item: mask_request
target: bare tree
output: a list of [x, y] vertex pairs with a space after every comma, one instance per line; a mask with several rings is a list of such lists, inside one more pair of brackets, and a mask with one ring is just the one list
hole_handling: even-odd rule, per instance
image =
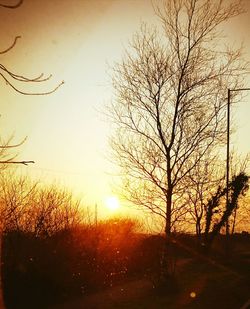
[[186, 181], [186, 189], [184, 195], [185, 200], [186, 198], [186, 207], [188, 208], [188, 212], [185, 220], [192, 229], [195, 224], [195, 230], [198, 241], [201, 241], [201, 235], [204, 230], [205, 224], [205, 217], [206, 209], [205, 207], [209, 199], [219, 185], [223, 183], [225, 179], [224, 174], [223, 162], [216, 156], [212, 156], [211, 154], [207, 154], [204, 158], [200, 160], [192, 170], [188, 173]]
[[[207, 210], [208, 201], [210, 200], [217, 190], [219, 186], [224, 188], [225, 184], [225, 161], [218, 155], [214, 155], [207, 153], [205, 157], [198, 162], [195, 167], [187, 176], [187, 183], [184, 195], [186, 202], [186, 206], [189, 210], [185, 218], [185, 222], [189, 224], [189, 230], [193, 230], [195, 224], [195, 231], [199, 242], [202, 242], [202, 234], [205, 228], [205, 221]], [[249, 164], [249, 155], [241, 156], [234, 151], [232, 151], [230, 155], [230, 175], [234, 176], [242, 173], [246, 174]], [[237, 208], [236, 206], [233, 211], [229, 221], [231, 227], [231, 233], [234, 233], [238, 209], [243, 210], [242, 206], [246, 197], [241, 195]], [[216, 221], [225, 209], [225, 200], [222, 200], [216, 209]]]
[[183, 195], [186, 189], [188, 175], [205, 156], [209, 152], [225, 143], [225, 109], [227, 88], [233, 88], [242, 84], [247, 65], [241, 58], [241, 49], [223, 48], [217, 26], [242, 13], [242, 8], [238, 0], [230, 4], [226, 1], [194, 0], [170, 0], [162, 2], [162, 6], [156, 6], [156, 12], [163, 28], [163, 33], [143, 25], [140, 32], [135, 35], [130, 45], [130, 49], [126, 51], [123, 61], [115, 66], [114, 71], [113, 83], [115, 92], [115, 99], [108, 108], [108, 112], [115, 124], [115, 132], [111, 140], [111, 144], [115, 158], [121, 168], [124, 181], [124, 194], [126, 198], [139, 207], [145, 207], [150, 211], [164, 218], [166, 235], [170, 235], [174, 224], [186, 215], [185, 202]]
[[12, 151], [14, 149], [19, 147], [25, 143], [26, 139], [27, 138], [24, 139], [20, 142], [16, 144], [13, 144], [11, 143], [12, 137], [5, 141], [1, 141], [0, 139], [0, 155], [1, 161], [0, 159], [1, 168], [3, 169], [9, 165], [10, 164], [20, 164], [27, 165], [35, 162], [32, 160], [17, 160], [17, 154], [13, 154]]
[[27, 177], [16, 177], [14, 173], [7, 173], [5, 172], [0, 174], [0, 203], [1, 215], [0, 220], [4, 231], [11, 230], [16, 230], [18, 231], [23, 229], [22, 226], [23, 217], [25, 217], [27, 213], [30, 206], [30, 201], [34, 195], [36, 191], [38, 183], [33, 183], [28, 181]]
[[[230, 155], [230, 175], [234, 176], [239, 174], [242, 173], [249, 175], [249, 170], [250, 156], [249, 152], [246, 156], [240, 156], [233, 150]], [[227, 222], [229, 228], [231, 225], [231, 234], [234, 234], [237, 223], [237, 216], [238, 216], [243, 220], [244, 220], [244, 216], [247, 212], [247, 196], [243, 195], [239, 196], [239, 200], [230, 217], [229, 216], [228, 224]]]
[[26, 177], [14, 175], [16, 173], [5, 173], [0, 174], [0, 204], [1, 216], [0, 218], [3, 230], [7, 232], [12, 230], [32, 233], [38, 236], [46, 237], [63, 230], [69, 229], [74, 227], [81, 223], [82, 217], [84, 210], [80, 210], [80, 201], [74, 198], [72, 194], [66, 190], [55, 185], [45, 186], [38, 182], [33, 182]]
[[[27, 77], [20, 74], [18, 74], [13, 71], [9, 69], [1, 62], [0, 65], [0, 77], [5, 81], [6, 85], [10, 86], [13, 90], [23, 95], [45, 95], [50, 94], [57, 90], [63, 83], [63, 81], [53, 89], [48, 91], [40, 92], [27, 92], [23, 90], [16, 84], [35, 83], [39, 83], [48, 81], [51, 77], [51, 75], [46, 77], [42, 74], [36, 77], [32, 78]], [[15, 160], [16, 156], [8, 156], [8, 149], [17, 147], [22, 144], [25, 140], [22, 141], [22, 142], [16, 145], [10, 145], [9, 143], [5, 143], [1, 144], [0, 149], [0, 156], [2, 159], [0, 162], [1, 166], [6, 166], [6, 164], [22, 164], [26, 165], [30, 163], [35, 163], [31, 160]], [[11, 5], [0, 3], [0, 8], [11, 9], [15, 9], [21, 6], [24, 0], [19, 0], [14, 4], [9, 4]], [[14, 48], [20, 36], [16, 36], [12, 44], [8, 47], [0, 51], [0, 55], [4, 55], [12, 49]], [[1, 273], [0, 276], [0, 308], [4, 308], [3, 297], [2, 299], [1, 280]], [[2, 231], [2, 227], [0, 227], [0, 235]], [[1, 234], [0, 236], [0, 248], [1, 246]], [[1, 261], [1, 252], [0, 254], [0, 263]]]
[[233, 216], [231, 233], [240, 232], [245, 232], [249, 233], [249, 228], [250, 208], [250, 198], [249, 191], [244, 198], [240, 198], [239, 203], [239, 207], [237, 207], [237, 211], [234, 211]]
[[[0, 75], [1, 77], [6, 83], [9, 86], [15, 91], [21, 94], [26, 95], [45, 95], [50, 94], [54, 92], [64, 83], [63, 81], [58, 85], [54, 88], [48, 91], [38, 92], [28, 92], [24, 90], [23, 90], [17, 85], [15, 83], [19, 84], [20, 83], [39, 83], [47, 81], [52, 77], [52, 75], [46, 76], [45, 77], [43, 73], [38, 76], [32, 78], [25, 76], [24, 75], [15, 73], [14, 71], [9, 69], [2, 63], [0, 63]], [[17, 43], [18, 39], [22, 37], [19, 35], [14, 38], [14, 39], [11, 45], [4, 49], [5, 50], [0, 51], [0, 55], [6, 54], [7, 53], [14, 48]], [[19, 0], [16, 5], [9, 5], [0, 3], [0, 8], [15, 9], [19, 7], [20, 7], [23, 2], [23, 0]]]
[[[65, 190], [58, 187], [52, 185], [52, 186], [42, 188], [38, 191], [36, 196], [31, 203], [33, 206], [30, 208], [28, 220], [26, 220], [26, 229], [30, 229], [31, 232], [38, 236], [49, 236], [57, 232], [75, 227], [81, 222], [80, 201], [73, 198], [72, 194]], [[82, 212], [83, 215], [83, 209]]]
[[9, 4], [4, 4], [0, 3], [0, 7], [11, 9], [15, 9], [19, 7], [23, 2], [23, 0], [18, 0], [16, 4], [12, 4], [8, 5]]
[[[48, 91], [36, 92], [27, 92], [21, 89], [19, 84], [32, 83], [39, 83], [48, 81], [52, 76], [52, 75], [45, 77], [43, 73], [33, 78], [27, 77], [20, 74], [15, 73], [14, 71], [9, 69], [1, 62], [0, 65], [0, 77], [5, 81], [6, 85], [10, 86], [14, 91], [19, 93], [23, 95], [47, 95], [53, 93], [64, 83], [62, 82], [54, 88]], [[22, 164], [27, 165], [35, 162], [31, 160], [16, 160], [16, 156], [9, 155], [9, 150], [20, 146], [25, 142], [26, 138], [18, 144], [10, 144], [11, 140], [10, 139], [6, 142], [0, 144], [0, 156], [3, 160], [0, 160], [0, 164], [6, 165], [7, 164]], [[4, 55], [14, 48], [17, 42], [21, 37], [19, 34], [15, 38], [12, 44], [0, 52], [0, 55]], [[0, 3], [0, 8], [11, 9], [15, 9], [19, 7], [23, 2], [23, 0], [19, 0], [16, 4], [11, 5], [5, 4]]]

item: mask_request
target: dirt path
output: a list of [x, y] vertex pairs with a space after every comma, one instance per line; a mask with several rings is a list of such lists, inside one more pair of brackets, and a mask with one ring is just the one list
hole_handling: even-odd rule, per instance
[[83, 308], [88, 309], [102, 309], [119, 308], [126, 308], [126, 303], [138, 299], [142, 298], [146, 295], [151, 292], [153, 288], [153, 283], [146, 279], [140, 279], [138, 280], [134, 280], [130, 282], [127, 282], [105, 290], [101, 292], [96, 293], [86, 296], [74, 301], [51, 308], [52, 309], [79, 309]]
[[[69, 302], [49, 309], [82, 309], [80, 308], [89, 309], [101, 309], [124, 308], [128, 308], [133, 302], [137, 304], [134, 308], [146, 308], [141, 306], [140, 307], [140, 303], [145, 303], [145, 296], [149, 296], [153, 292], [154, 288], [152, 281], [146, 278], [142, 278], [129, 281], [107, 289], [103, 291], [91, 294], [71, 302]], [[178, 273], [186, 265], [192, 260], [190, 259], [182, 259], [177, 262]]]

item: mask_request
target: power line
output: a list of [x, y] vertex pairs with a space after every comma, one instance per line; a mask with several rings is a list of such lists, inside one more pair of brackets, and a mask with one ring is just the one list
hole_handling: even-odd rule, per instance
[[68, 171], [58, 170], [50, 169], [46, 168], [34, 167], [29, 166], [29, 169], [42, 171], [52, 173], [68, 174], [69, 174], [82, 176], [86, 174], [86, 173], [81, 172], [80, 174], [80, 172]]

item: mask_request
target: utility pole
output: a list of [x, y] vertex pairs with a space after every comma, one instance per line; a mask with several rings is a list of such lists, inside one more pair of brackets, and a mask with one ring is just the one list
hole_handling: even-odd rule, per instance
[[95, 207], [95, 227], [97, 227], [98, 219], [98, 207], [96, 202]]
[[[229, 169], [230, 151], [230, 109], [231, 91], [232, 90], [228, 89], [227, 106], [227, 143], [226, 162], [226, 189], [227, 187], [226, 196], [226, 208], [228, 208], [229, 204]], [[226, 234], [228, 237], [229, 233], [229, 220], [227, 220], [226, 223]]]

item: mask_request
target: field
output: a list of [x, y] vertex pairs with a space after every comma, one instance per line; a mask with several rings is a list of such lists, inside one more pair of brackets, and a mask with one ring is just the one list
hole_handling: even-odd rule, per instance
[[167, 279], [162, 277], [162, 256], [165, 240], [163, 236], [157, 235], [145, 235], [133, 231], [131, 223], [126, 224], [114, 226], [110, 223], [99, 227], [99, 234], [93, 229], [73, 231], [45, 239], [36, 239], [31, 236], [14, 233], [5, 236], [4, 247], [5, 251], [3, 269], [5, 302], [7, 309], [30, 308], [72, 309], [77, 308], [202, 308], [241, 308], [249, 300], [250, 290], [250, 240], [249, 235], [233, 235], [230, 240], [230, 251], [225, 251], [225, 238], [221, 234], [208, 256], [197, 249], [196, 237], [189, 235], [176, 235], [171, 252], [174, 266], [174, 273]]

